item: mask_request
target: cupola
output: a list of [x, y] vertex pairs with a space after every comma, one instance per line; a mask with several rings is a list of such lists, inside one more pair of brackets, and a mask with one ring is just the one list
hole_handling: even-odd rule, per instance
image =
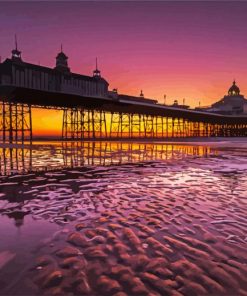
[[229, 88], [228, 93], [229, 96], [238, 96], [240, 94], [240, 90], [239, 88], [236, 84], [235, 79], [233, 82], [233, 85]]
[[56, 59], [56, 65], [55, 69], [62, 72], [70, 72], [70, 68], [68, 66], [68, 58], [63, 51], [62, 44], [61, 47], [61, 51], [57, 54]]

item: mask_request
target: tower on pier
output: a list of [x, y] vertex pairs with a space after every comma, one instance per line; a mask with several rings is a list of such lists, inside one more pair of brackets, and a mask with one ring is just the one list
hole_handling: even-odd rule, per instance
[[55, 69], [62, 72], [70, 72], [70, 68], [68, 66], [68, 58], [63, 51], [62, 44], [61, 47], [61, 51], [57, 54], [56, 59], [56, 65]]

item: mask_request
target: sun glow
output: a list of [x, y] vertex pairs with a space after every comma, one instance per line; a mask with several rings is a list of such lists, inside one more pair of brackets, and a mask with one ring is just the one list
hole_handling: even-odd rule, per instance
[[32, 111], [33, 125], [33, 129], [34, 137], [39, 136], [59, 136], [61, 135], [62, 125], [62, 111], [53, 110], [39, 109], [33, 109]]

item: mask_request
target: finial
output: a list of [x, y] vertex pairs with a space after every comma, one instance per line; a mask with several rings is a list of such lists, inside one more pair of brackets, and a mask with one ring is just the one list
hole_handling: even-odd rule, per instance
[[166, 93], [164, 96], [164, 105], [166, 105]]
[[144, 97], [143, 91], [141, 89], [140, 97]]
[[234, 86], [236, 84], [235, 77], [233, 82]]
[[15, 49], [12, 50], [12, 59], [16, 60], [21, 61], [21, 51], [18, 50], [17, 36], [15, 33], [14, 39], [15, 45]]
[[63, 46], [61, 42], [61, 52], [63, 52]]
[[96, 70], [98, 70], [98, 69], [97, 56], [96, 59]]
[[15, 33], [15, 49], [18, 50], [17, 43], [17, 35]]

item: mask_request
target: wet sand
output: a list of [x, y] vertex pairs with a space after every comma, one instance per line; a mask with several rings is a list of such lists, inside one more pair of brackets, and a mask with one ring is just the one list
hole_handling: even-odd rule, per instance
[[107, 166], [96, 164], [50, 171], [0, 176], [0, 234], [2, 238], [0, 248], [0, 295], [117, 295], [247, 295], [247, 252], [247, 221], [246, 216], [247, 194], [247, 148], [244, 144], [240, 147], [225, 146], [194, 154], [174, 146], [170, 157], [164, 158], [161, 153], [157, 153], [156, 158], [137, 158], [136, 148], [134, 161], [130, 162], [126, 156], [121, 164], [107, 162]]

